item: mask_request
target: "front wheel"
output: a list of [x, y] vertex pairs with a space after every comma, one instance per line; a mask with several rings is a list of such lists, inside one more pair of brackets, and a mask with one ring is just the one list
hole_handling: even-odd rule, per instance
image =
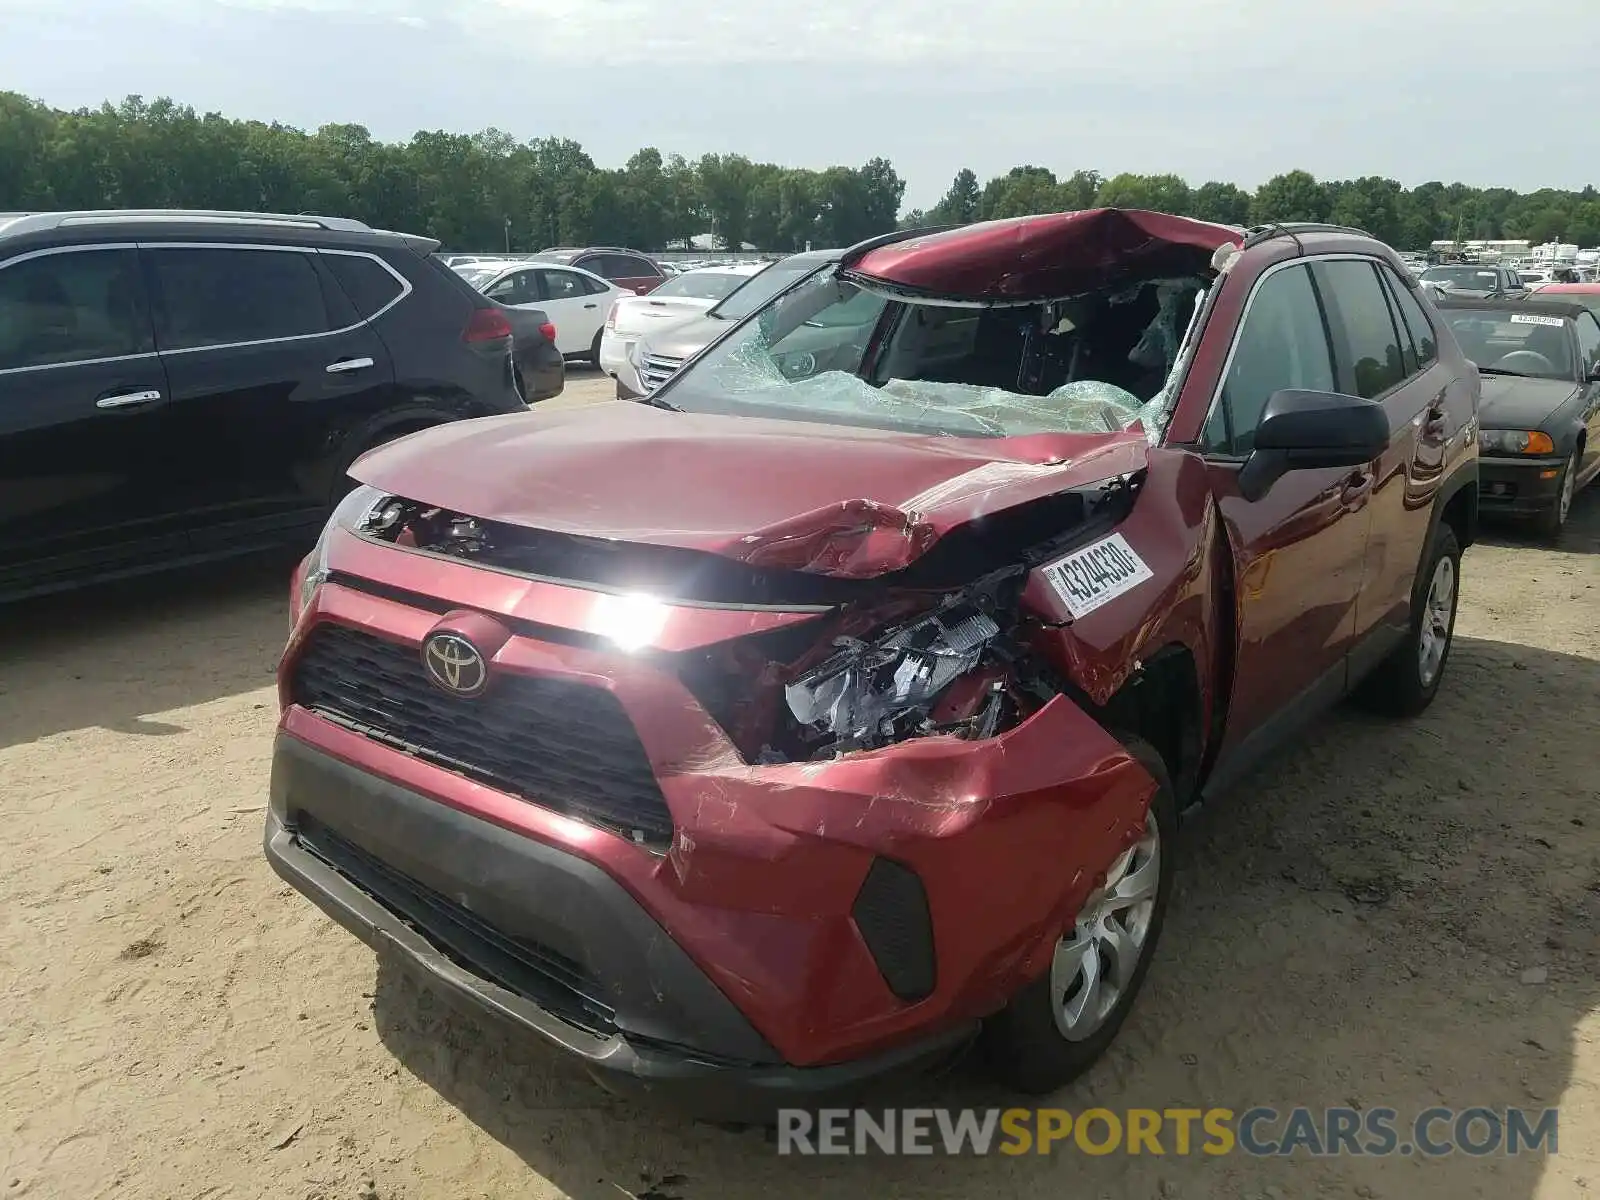
[[1577, 476], [1581, 468], [1581, 451], [1576, 450], [1561, 469], [1561, 473], [1555, 503], [1536, 518], [1536, 527], [1541, 535], [1550, 539], [1558, 538], [1567, 523], [1575, 494]]
[[1070, 929], [1058, 940], [1049, 972], [1020, 991], [1004, 1009], [985, 1024], [981, 1039], [983, 1052], [997, 1075], [1008, 1085], [1028, 1094], [1048, 1094], [1066, 1085], [1090, 1067], [1114, 1040], [1143, 982], [1160, 933], [1172, 885], [1176, 809], [1168, 771], [1159, 753], [1145, 741], [1130, 737], [1125, 748], [1154, 777], [1157, 787], [1147, 812], [1142, 837], [1110, 865], [1103, 884], [1086, 900]]

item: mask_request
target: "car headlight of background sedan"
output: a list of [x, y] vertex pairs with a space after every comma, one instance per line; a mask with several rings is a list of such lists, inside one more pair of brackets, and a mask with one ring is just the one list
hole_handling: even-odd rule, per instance
[[1546, 455], [1554, 452], [1554, 443], [1549, 435], [1540, 431], [1479, 429], [1479, 447], [1482, 452], [1510, 455]]

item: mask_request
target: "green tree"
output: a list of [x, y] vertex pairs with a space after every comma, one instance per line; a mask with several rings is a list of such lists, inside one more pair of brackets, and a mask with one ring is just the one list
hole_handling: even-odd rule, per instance
[[1270, 179], [1257, 190], [1251, 206], [1251, 220], [1256, 223], [1305, 221], [1322, 222], [1329, 219], [1330, 203], [1327, 188], [1316, 180], [1314, 176], [1302, 170], [1295, 170]]
[[970, 168], [963, 167], [955, 176], [947, 193], [925, 218], [925, 223], [936, 224], [965, 224], [978, 220], [983, 193], [976, 175]]
[[1227, 225], [1244, 226], [1250, 221], [1250, 196], [1235, 184], [1217, 181], [1208, 181], [1195, 191], [1190, 214], [1200, 219]]

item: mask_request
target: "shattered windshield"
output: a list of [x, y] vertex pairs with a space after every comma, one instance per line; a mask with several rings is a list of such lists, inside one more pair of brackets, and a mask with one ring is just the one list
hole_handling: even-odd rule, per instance
[[843, 423], [946, 436], [1005, 437], [1054, 432], [1109, 433], [1141, 424], [1152, 441], [1159, 437], [1184, 338], [1204, 285], [1199, 278], [1150, 280], [1057, 301], [999, 306], [941, 304], [887, 295], [861, 287], [830, 268], [781, 296], [679, 376], [662, 399], [683, 410]]

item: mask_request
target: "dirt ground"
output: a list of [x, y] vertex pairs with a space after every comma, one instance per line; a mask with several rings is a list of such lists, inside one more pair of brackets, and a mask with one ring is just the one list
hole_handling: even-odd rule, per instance
[[[1420, 721], [1394, 725], [1341, 709], [1184, 831], [1182, 870], [1158, 960], [1132, 1019], [1105, 1063], [1054, 1102], [1066, 1107], [1386, 1105], [1411, 1114], [1433, 1105], [1561, 1106], [1558, 1156], [1281, 1160], [1147, 1157], [780, 1159], [764, 1135], [696, 1125], [615, 1102], [550, 1053], [447, 1010], [276, 881], [259, 850], [274, 710], [273, 665], [285, 634], [285, 563], [256, 563], [26, 605], [5, 614], [0, 640], [0, 1196], [468, 1200], [487, 1198], [960, 1197], [1491, 1197], [1512, 1200], [1600, 1195], [1600, 787], [1600, 494], [1588, 494], [1559, 549], [1496, 531], [1468, 554], [1455, 649], [1441, 698]], [[949, 1104], [1000, 1102], [973, 1071], [959, 1069], [920, 1101]], [[566, 404], [605, 389], [575, 373]]]

